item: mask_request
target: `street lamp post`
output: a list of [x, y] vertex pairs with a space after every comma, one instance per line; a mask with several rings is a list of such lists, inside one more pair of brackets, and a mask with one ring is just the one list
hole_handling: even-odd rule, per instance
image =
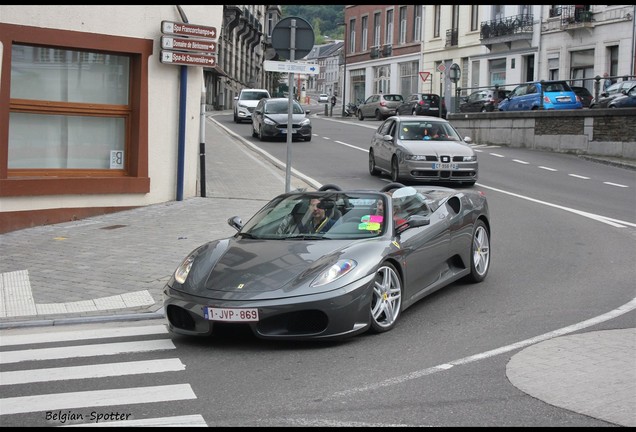
[[345, 117], [345, 109], [346, 87], [346, 70], [347, 62], [346, 58], [347, 46], [347, 25], [345, 21], [339, 25], [344, 25], [344, 34], [343, 57], [343, 65], [344, 63], [343, 71], [343, 75], [342, 98], [342, 117]]

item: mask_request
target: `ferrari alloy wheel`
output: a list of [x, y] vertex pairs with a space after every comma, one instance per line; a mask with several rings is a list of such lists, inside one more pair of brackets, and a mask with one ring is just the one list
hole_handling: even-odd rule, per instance
[[388, 262], [381, 265], [376, 272], [371, 303], [371, 329], [377, 333], [389, 331], [395, 326], [401, 312], [401, 307], [402, 287], [400, 278], [394, 266]]
[[369, 150], [369, 161], [368, 159], [369, 166], [369, 171], [371, 175], [375, 176], [379, 175], [380, 171], [378, 170], [376, 166], [375, 161], [373, 150]]
[[398, 182], [400, 174], [399, 173], [399, 167], [397, 157], [393, 157], [391, 163], [391, 180], [394, 182]]
[[471, 271], [468, 277], [468, 279], [474, 282], [481, 282], [486, 278], [490, 264], [490, 236], [485, 224], [480, 220], [476, 222], [474, 229], [471, 250]]

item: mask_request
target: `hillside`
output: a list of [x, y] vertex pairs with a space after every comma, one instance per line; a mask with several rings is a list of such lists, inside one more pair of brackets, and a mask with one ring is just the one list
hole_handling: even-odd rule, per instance
[[325, 37], [333, 39], [344, 39], [344, 26], [338, 24], [344, 22], [344, 5], [281, 5], [282, 14], [282, 18], [293, 16], [299, 17], [310, 23], [314, 31], [315, 43], [318, 45], [324, 42]]

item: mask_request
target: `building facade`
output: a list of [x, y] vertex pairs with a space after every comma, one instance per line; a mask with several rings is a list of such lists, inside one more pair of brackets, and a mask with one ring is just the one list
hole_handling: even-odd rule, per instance
[[[244, 87], [273, 87], [273, 74], [263, 72], [263, 61], [271, 53], [270, 32], [280, 19], [280, 7], [276, 5], [146, 6], [116, 6], [5, 5], [0, 7], [0, 209], [0, 232], [84, 218], [94, 215], [197, 196], [200, 191], [200, 140], [203, 95], [207, 109], [231, 109], [235, 95]], [[215, 58], [201, 57], [188, 64], [180, 64], [177, 59], [186, 56], [164, 56], [166, 39], [176, 44], [176, 38], [199, 39], [197, 46], [209, 45], [210, 40], [215, 42], [214, 53], [203, 52]], [[171, 24], [167, 32], [164, 23]]]
[[[347, 30], [345, 35], [346, 55], [342, 67], [346, 101], [363, 99], [374, 93], [383, 92], [400, 93], [405, 96], [414, 91], [442, 94], [448, 107], [456, 106], [455, 94], [466, 95], [476, 88], [500, 86], [511, 89], [516, 85], [531, 80], [564, 79], [593, 91], [595, 82], [606, 73], [615, 80], [635, 76], [635, 5], [351, 5], [344, 8]], [[449, 71], [453, 63], [459, 67], [460, 75], [456, 84], [449, 78]]]
[[[197, 196], [200, 192], [200, 138], [203, 98], [206, 110], [232, 109], [237, 92], [246, 87], [262, 87], [277, 95], [283, 76], [263, 69], [264, 60], [279, 60], [271, 42], [272, 31], [282, 17], [279, 5], [125, 6], [2, 5], [0, 15], [0, 232], [88, 217], [92, 215]], [[297, 88], [336, 95], [343, 104], [360, 101], [374, 93], [439, 92], [453, 113], [458, 96], [480, 87], [503, 86], [509, 88], [528, 80], [563, 79], [587, 87], [594, 95], [599, 80], [606, 72], [613, 81], [635, 76], [635, 5], [410, 5], [345, 5], [344, 9], [344, 41], [305, 61], [320, 63], [320, 76], [298, 76]], [[184, 63], [165, 61], [163, 41], [176, 36], [165, 30], [163, 22], [215, 29], [215, 35], [188, 34], [183, 37], [214, 39], [214, 62]], [[458, 65], [460, 74], [456, 84], [448, 76], [452, 65]]]

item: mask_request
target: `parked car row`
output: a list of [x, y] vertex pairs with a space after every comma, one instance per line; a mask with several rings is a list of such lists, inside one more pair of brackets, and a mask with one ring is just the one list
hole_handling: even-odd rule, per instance
[[632, 101], [633, 97], [628, 96], [631, 91], [636, 87], [636, 81], [621, 81], [613, 84], [600, 94], [598, 101], [592, 101], [590, 108], [609, 108], [630, 107], [634, 106]]
[[481, 89], [483, 90], [478, 90], [470, 94], [469, 96], [462, 98], [462, 102], [459, 106], [459, 112], [492, 112], [498, 110], [499, 103], [507, 97], [511, 92], [510, 90], [502, 89]]

